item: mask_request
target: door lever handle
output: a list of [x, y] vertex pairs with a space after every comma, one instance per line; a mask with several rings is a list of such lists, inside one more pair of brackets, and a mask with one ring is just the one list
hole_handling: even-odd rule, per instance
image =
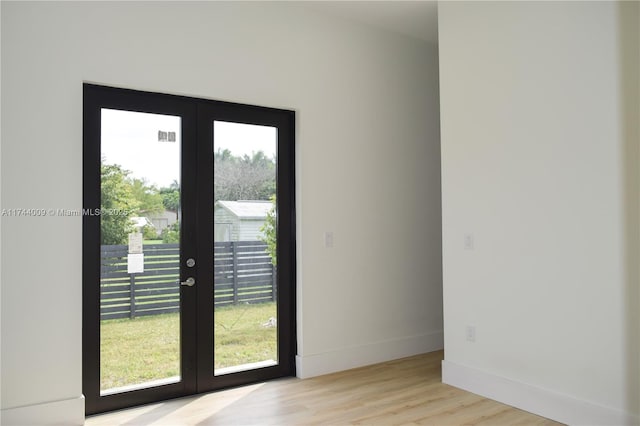
[[195, 280], [193, 277], [189, 277], [186, 279], [187, 280], [180, 283], [181, 286], [186, 286], [191, 287], [195, 285]]

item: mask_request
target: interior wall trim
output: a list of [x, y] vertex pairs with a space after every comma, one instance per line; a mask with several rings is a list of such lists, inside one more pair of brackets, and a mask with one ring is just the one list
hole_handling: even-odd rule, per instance
[[72, 426], [79, 425], [83, 425], [85, 420], [85, 400], [83, 394], [77, 397], [63, 400], [48, 402], [1, 410], [0, 415], [0, 423], [15, 426], [28, 426], [39, 425], [43, 426], [56, 425], [67, 425]]
[[597, 404], [553, 391], [499, 376], [494, 375], [481, 370], [445, 360], [442, 363], [442, 381], [447, 384], [520, 409], [563, 423], [573, 425], [625, 425], [638, 424], [640, 419], [631, 413]]
[[430, 333], [396, 339], [387, 340], [365, 345], [344, 348], [318, 354], [296, 356], [296, 376], [303, 379], [365, 366], [430, 352], [443, 349], [443, 331], [435, 331]]

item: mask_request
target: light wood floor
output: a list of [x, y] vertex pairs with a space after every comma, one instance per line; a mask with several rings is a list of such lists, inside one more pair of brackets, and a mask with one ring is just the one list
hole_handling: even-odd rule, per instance
[[441, 369], [442, 351], [417, 356], [305, 380], [290, 378], [160, 403], [87, 418], [87, 426], [138, 425], [329, 425], [390, 425], [395, 424], [461, 425], [559, 425], [552, 421], [458, 389], [441, 383]]

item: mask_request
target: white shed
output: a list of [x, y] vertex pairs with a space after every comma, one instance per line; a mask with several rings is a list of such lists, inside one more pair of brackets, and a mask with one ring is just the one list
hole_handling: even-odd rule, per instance
[[214, 208], [214, 241], [218, 242], [231, 241], [258, 241], [263, 234], [260, 229], [264, 224], [267, 214], [272, 207], [271, 201], [224, 201], [216, 201]]
[[166, 228], [172, 225], [179, 220], [177, 211], [167, 210], [166, 209], [161, 212], [149, 215], [148, 217], [149, 219], [155, 227], [158, 233], [159, 234]]

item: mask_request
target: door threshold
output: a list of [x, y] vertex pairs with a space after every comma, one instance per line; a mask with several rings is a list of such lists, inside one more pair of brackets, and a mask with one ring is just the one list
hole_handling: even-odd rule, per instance
[[181, 381], [181, 376], [174, 376], [168, 378], [149, 381], [137, 384], [130, 385], [113, 388], [108, 389], [100, 392], [100, 396], [106, 396], [126, 392], [140, 390], [148, 388], [166, 385], [173, 384], [177, 383]]
[[259, 361], [261, 362], [249, 363], [235, 366], [220, 368], [214, 370], [214, 375], [217, 376], [251, 370], [268, 367], [277, 366], [279, 362], [272, 360]]

